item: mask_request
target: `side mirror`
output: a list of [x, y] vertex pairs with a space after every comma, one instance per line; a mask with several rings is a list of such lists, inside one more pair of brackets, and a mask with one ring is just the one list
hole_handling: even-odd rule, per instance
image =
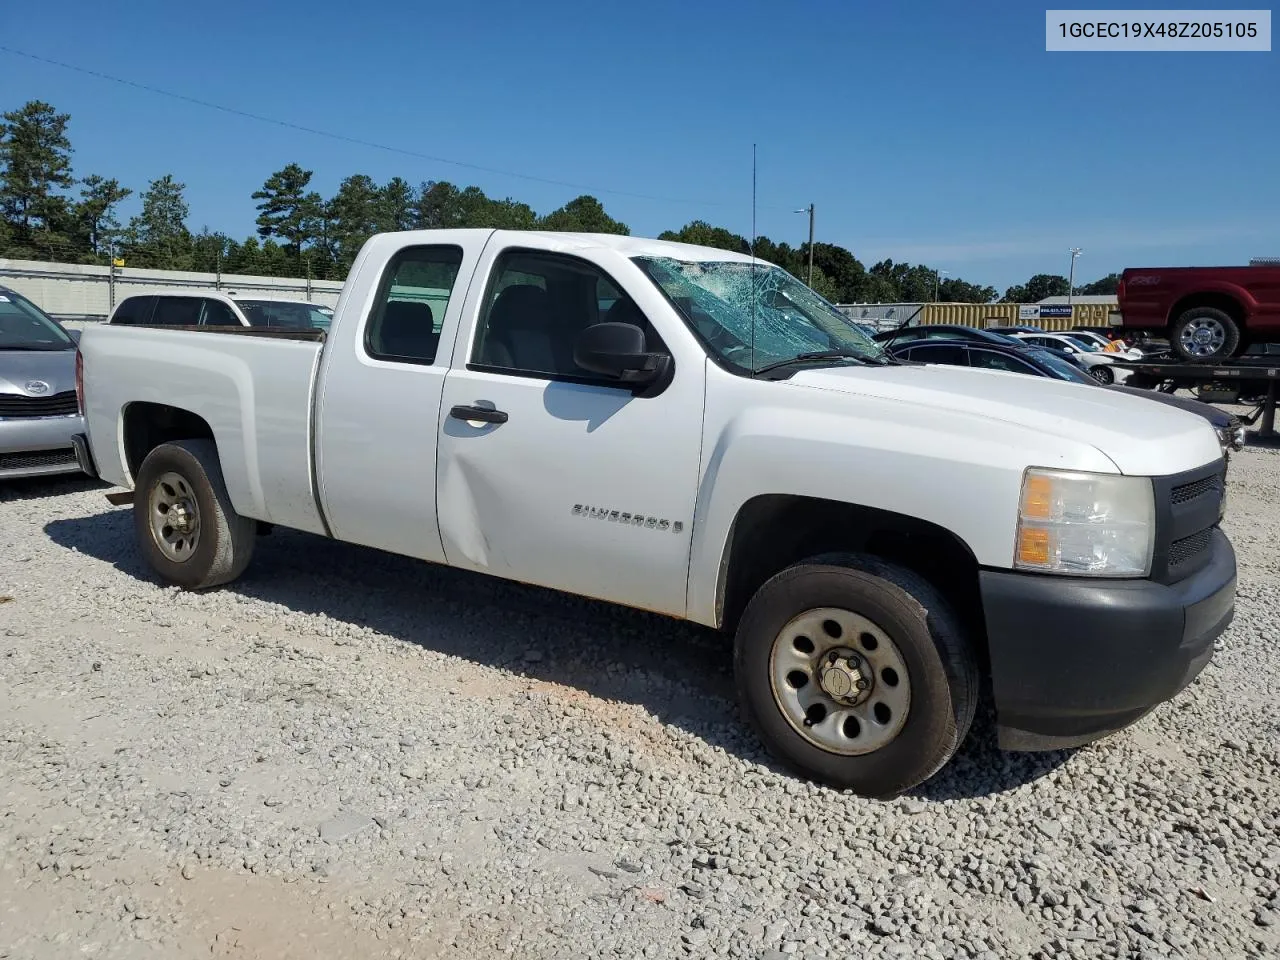
[[647, 352], [644, 332], [637, 325], [615, 322], [601, 322], [585, 328], [579, 335], [574, 346], [574, 362], [583, 369], [637, 387], [645, 387], [664, 383], [671, 366], [671, 358], [668, 354]]

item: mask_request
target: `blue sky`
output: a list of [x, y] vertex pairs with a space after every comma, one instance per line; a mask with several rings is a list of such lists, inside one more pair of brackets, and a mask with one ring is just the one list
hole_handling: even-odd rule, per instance
[[108, 6], [69, 0], [53, 16], [8, 17], [0, 44], [251, 112], [430, 155], [580, 185], [567, 187], [389, 153], [234, 116], [0, 52], [0, 106], [7, 110], [39, 97], [70, 113], [76, 173], [112, 175], [137, 191], [168, 171], [187, 184], [192, 226], [249, 235], [255, 214], [249, 194], [273, 171], [294, 160], [315, 171], [313, 186], [328, 196], [348, 173], [477, 184], [491, 195], [516, 197], [545, 213], [581, 192], [592, 192], [637, 235], [652, 235], [699, 218], [750, 234], [751, 143], [758, 143], [759, 233], [802, 243], [808, 220], [792, 210], [815, 202], [818, 238], [847, 246], [867, 265], [884, 257], [920, 262], [1002, 289], [1037, 272], [1066, 272], [1069, 246], [1083, 247], [1076, 274], [1086, 280], [1129, 265], [1227, 263], [1280, 254], [1280, 53], [1046, 53], [1043, 4], [1005, 3], [723, 0], [616, 4], [581, 0], [500, 0], [471, 4], [386, 0], [362, 6], [323, 0], [191, 4], [138, 0]]

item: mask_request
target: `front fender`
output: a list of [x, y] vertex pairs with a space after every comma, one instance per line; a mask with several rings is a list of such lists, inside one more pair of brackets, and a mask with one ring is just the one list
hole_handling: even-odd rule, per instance
[[754, 498], [771, 494], [802, 496], [873, 508], [925, 521], [952, 533], [984, 567], [1008, 568], [1013, 557], [1017, 510], [1024, 468], [1029, 463], [1057, 464], [1073, 469], [1115, 472], [1115, 465], [1094, 447], [1044, 435], [1032, 429], [939, 410], [925, 411], [862, 397], [856, 419], [841, 412], [762, 407], [729, 416], [715, 436], [704, 439], [706, 456], [695, 510], [688, 601], [688, 618], [710, 626], [719, 626], [719, 598], [728, 570], [734, 525], [744, 506]]

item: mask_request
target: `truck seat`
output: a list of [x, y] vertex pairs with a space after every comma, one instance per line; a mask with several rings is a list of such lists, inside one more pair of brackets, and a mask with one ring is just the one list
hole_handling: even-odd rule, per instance
[[550, 298], [546, 291], [529, 283], [507, 287], [497, 297], [490, 311], [482, 354], [482, 363], [504, 368], [549, 373], [571, 373], [577, 370], [573, 362], [571, 337], [555, 328]]
[[386, 306], [378, 337], [381, 352], [393, 357], [404, 357], [420, 359], [434, 359], [440, 336], [434, 329], [434, 316], [429, 304], [404, 301], [389, 301]]

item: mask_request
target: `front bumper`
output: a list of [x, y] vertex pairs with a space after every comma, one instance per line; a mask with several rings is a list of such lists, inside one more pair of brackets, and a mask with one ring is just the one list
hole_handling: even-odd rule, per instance
[[4, 479], [80, 472], [82, 468], [76, 455], [73, 438], [77, 434], [84, 432], [84, 420], [80, 415], [73, 414], [68, 416], [7, 418], [0, 418], [0, 479]]
[[980, 574], [1000, 747], [1007, 750], [1050, 750], [1079, 746], [1124, 728], [1189, 685], [1211, 659], [1215, 641], [1233, 619], [1236, 588], [1236, 558], [1229, 539], [1215, 527], [1209, 562], [1194, 574], [1169, 586], [1146, 580], [1099, 580], [983, 570]]

